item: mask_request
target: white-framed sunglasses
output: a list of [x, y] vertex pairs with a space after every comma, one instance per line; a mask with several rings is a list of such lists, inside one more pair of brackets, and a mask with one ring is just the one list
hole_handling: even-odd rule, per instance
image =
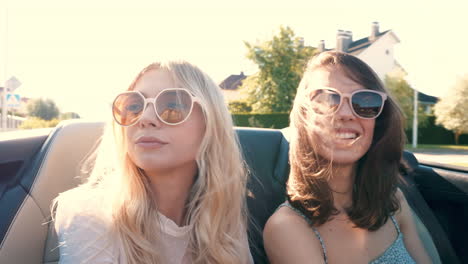
[[122, 126], [131, 126], [137, 123], [141, 118], [149, 103], [152, 103], [156, 114], [160, 121], [168, 125], [178, 125], [186, 121], [192, 112], [195, 101], [196, 102], [200, 103], [194, 95], [186, 88], [168, 88], [163, 90], [153, 98], [145, 98], [141, 92], [137, 91], [129, 91], [121, 93], [114, 99], [112, 106], [113, 117], [118, 124]]
[[343, 93], [333, 88], [325, 87], [324, 88], [313, 90], [309, 97], [313, 111], [318, 114], [323, 115], [335, 114], [342, 105], [345, 97], [347, 98], [353, 112], [357, 117], [365, 119], [376, 119], [381, 113], [388, 95], [379, 91], [364, 89], [357, 90], [350, 93]]

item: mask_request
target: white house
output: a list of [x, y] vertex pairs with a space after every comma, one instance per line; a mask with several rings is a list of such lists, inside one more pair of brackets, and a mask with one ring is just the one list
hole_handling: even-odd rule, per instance
[[324, 40], [320, 40], [318, 47], [319, 51], [334, 50], [349, 53], [361, 59], [371, 66], [383, 81], [386, 75], [406, 75], [406, 73], [402, 66], [396, 61], [394, 54], [394, 46], [400, 42], [400, 40], [392, 30], [387, 30], [383, 32], [380, 32], [378, 22], [373, 22], [371, 26], [370, 36], [357, 40], [353, 40], [353, 35], [351, 31], [337, 30], [336, 49], [326, 49]]
[[[395, 58], [394, 48], [400, 41], [396, 34], [392, 30], [380, 31], [378, 22], [372, 22], [369, 36], [357, 40], [353, 40], [353, 35], [351, 31], [338, 30], [336, 37], [336, 48], [327, 49], [325, 46], [325, 41], [321, 40], [317, 47], [319, 52], [331, 50], [335, 50], [348, 53], [358, 57], [367, 63], [377, 74], [383, 82], [386, 75], [404, 77], [408, 74]], [[225, 79], [221, 84], [225, 97], [226, 101], [242, 99], [243, 97], [237, 89], [246, 77], [242, 72], [241, 75], [232, 75]], [[431, 106], [437, 102], [437, 98], [419, 92], [419, 102], [426, 106], [426, 111], [430, 112]]]
[[[335, 50], [349, 53], [358, 57], [371, 66], [381, 79], [383, 81], [386, 75], [396, 76], [405, 76], [406, 74], [404, 69], [396, 60], [394, 54], [394, 46], [400, 42], [400, 40], [392, 30], [387, 30], [383, 32], [380, 32], [378, 22], [373, 22], [371, 28], [369, 36], [357, 40], [353, 40], [353, 35], [351, 31], [338, 30], [336, 38], [336, 48], [327, 49], [325, 46], [325, 40], [320, 41], [317, 48], [319, 52], [331, 50]], [[229, 82], [229, 84], [235, 84], [228, 87], [221, 86], [225, 95], [226, 101], [234, 100], [243, 98], [237, 89], [240, 85], [245, 76], [237, 75], [231, 75], [222, 82], [223, 85], [233, 78], [236, 78], [236, 82]]]
[[[337, 30], [336, 49], [326, 49], [325, 44], [323, 40], [320, 41], [318, 47], [319, 51], [334, 50], [350, 53], [366, 62], [378, 75], [381, 80], [384, 81], [386, 75], [393, 76], [405, 77], [407, 74], [403, 67], [396, 61], [394, 54], [394, 46], [400, 42], [400, 40], [392, 30], [387, 30], [383, 32], [379, 32], [379, 26], [378, 22], [373, 22], [371, 26], [370, 36], [353, 41], [352, 31]], [[418, 93], [418, 100], [425, 108], [426, 113], [430, 113], [432, 107], [438, 100], [438, 98], [419, 92]]]

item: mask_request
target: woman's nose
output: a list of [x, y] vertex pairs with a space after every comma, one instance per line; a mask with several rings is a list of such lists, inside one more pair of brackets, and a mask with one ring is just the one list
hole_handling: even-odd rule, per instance
[[153, 103], [152, 102], [148, 102], [146, 106], [139, 121], [140, 125], [145, 126], [160, 127], [162, 126], [162, 122], [159, 119], [156, 113], [155, 107]]
[[338, 119], [347, 120], [351, 120], [355, 118], [349, 98], [342, 98], [343, 102], [341, 104], [339, 108], [335, 114]]

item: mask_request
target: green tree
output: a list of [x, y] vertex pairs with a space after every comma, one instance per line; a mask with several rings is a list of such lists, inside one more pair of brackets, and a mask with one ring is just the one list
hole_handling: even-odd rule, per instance
[[456, 144], [459, 144], [459, 138], [461, 134], [468, 133], [468, 75], [466, 75], [458, 80], [454, 87], [450, 91], [447, 96], [442, 98], [435, 106], [434, 111], [436, 118], [436, 124], [439, 124], [445, 127], [445, 128], [454, 132]]
[[[413, 114], [414, 104], [414, 91], [405, 79], [401, 77], [394, 77], [386, 76], [385, 81], [385, 85], [395, 100], [397, 101], [403, 112], [405, 120], [405, 129], [412, 128], [413, 120], [414, 112]], [[418, 125], [423, 127], [427, 125], [428, 119], [428, 115], [424, 111], [423, 107], [418, 103]]]
[[259, 71], [245, 79], [242, 84], [241, 89], [247, 93], [247, 101], [251, 106], [253, 112], [263, 113], [284, 112], [290, 112], [296, 91], [308, 59], [313, 56], [316, 50], [312, 47], [304, 46], [302, 38], [296, 36], [291, 27], [280, 27], [279, 33], [270, 40], [253, 44], [244, 42], [248, 50], [246, 57], [258, 65]]
[[38, 99], [34, 99], [29, 102], [27, 106], [27, 111], [29, 116], [36, 117], [37, 117], [44, 120], [51, 120], [58, 117], [60, 113], [58, 108], [53, 100], [49, 99], [44, 99], [40, 98]]

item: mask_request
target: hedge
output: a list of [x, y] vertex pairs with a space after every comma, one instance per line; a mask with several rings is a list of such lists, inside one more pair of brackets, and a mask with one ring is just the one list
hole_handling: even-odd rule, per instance
[[30, 129], [43, 128], [54, 127], [62, 120], [56, 119], [49, 120], [45, 120], [35, 117], [30, 117], [22, 123], [19, 127], [21, 129]]
[[273, 128], [281, 129], [289, 126], [289, 113], [273, 113], [269, 114], [249, 113], [236, 113], [232, 115], [235, 126], [248, 127]]
[[[454, 133], [448, 130], [441, 126], [435, 124], [435, 116], [430, 116], [426, 125], [422, 127], [418, 127], [418, 144], [444, 144], [455, 145], [455, 140]], [[462, 134], [459, 139], [459, 143], [463, 145], [468, 144], [468, 134]], [[407, 140], [408, 144], [412, 142], [412, 129], [407, 129], [406, 132]]]
[[[237, 113], [232, 115], [235, 126], [248, 127], [273, 128], [278, 128], [280, 129], [289, 126], [289, 113], [283, 113], [261, 114], [257, 113]], [[418, 127], [418, 144], [448, 144], [452, 145], [455, 144], [453, 132], [448, 130], [441, 126], [435, 124], [435, 116], [430, 116], [426, 125], [422, 127]], [[407, 129], [406, 131], [407, 143], [412, 143], [412, 129]], [[460, 136], [460, 144], [468, 144], [468, 134], [464, 134]]]

